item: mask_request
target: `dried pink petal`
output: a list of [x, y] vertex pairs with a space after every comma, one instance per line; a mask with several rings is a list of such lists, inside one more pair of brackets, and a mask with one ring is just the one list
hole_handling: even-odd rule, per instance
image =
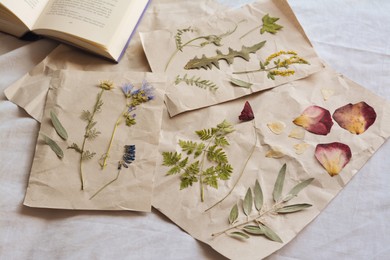
[[350, 160], [352, 156], [351, 150], [348, 145], [342, 143], [336, 142], [331, 143], [323, 144], [318, 144], [315, 150], [315, 157], [327, 171], [330, 176], [334, 176], [340, 173], [341, 171]]
[[247, 100], [242, 111], [239, 117], [239, 120], [244, 121], [249, 121], [253, 119], [254, 119], [254, 114], [252, 109], [248, 101]]
[[301, 115], [293, 120], [293, 123], [299, 126], [301, 126], [308, 131], [315, 134], [322, 135], [326, 135], [330, 132], [332, 125], [333, 127], [333, 122], [329, 111], [321, 107], [317, 106], [311, 106], [306, 108]]
[[375, 110], [370, 106], [363, 101], [355, 104], [350, 103], [344, 106], [337, 109], [336, 110], [333, 115], [334, 120], [343, 128], [354, 134], [358, 135], [365, 132], [375, 121], [377, 116]]

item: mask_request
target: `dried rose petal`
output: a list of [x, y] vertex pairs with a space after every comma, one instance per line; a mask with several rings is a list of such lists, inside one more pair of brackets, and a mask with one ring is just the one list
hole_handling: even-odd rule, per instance
[[348, 145], [342, 143], [336, 142], [325, 144], [318, 144], [315, 150], [315, 157], [327, 171], [331, 177], [332, 176], [339, 174], [341, 171], [350, 160], [352, 156], [351, 150]]
[[377, 116], [375, 110], [370, 106], [363, 101], [355, 104], [350, 103], [344, 106], [337, 109], [336, 110], [333, 115], [334, 120], [343, 128], [354, 134], [358, 135], [366, 131], [375, 121]]
[[308, 131], [315, 134], [322, 135], [327, 135], [330, 131], [331, 127], [333, 126], [333, 122], [329, 111], [321, 107], [317, 106], [311, 106], [306, 108], [300, 116], [293, 120], [293, 123], [299, 126], [301, 126]]
[[304, 139], [305, 135], [305, 129], [304, 131], [301, 127], [297, 127], [295, 128], [290, 132], [289, 137], [297, 139]]
[[254, 114], [252, 109], [248, 101], [247, 100], [242, 111], [239, 117], [239, 120], [244, 121], [249, 121], [253, 119], [254, 119]]
[[285, 154], [282, 150], [281, 148], [277, 147], [270, 149], [266, 154], [265, 156], [269, 158], [273, 158], [277, 159], [281, 158], [285, 156]]
[[286, 126], [283, 122], [271, 122], [267, 124], [268, 128], [275, 134], [279, 135], [282, 134]]
[[299, 155], [304, 153], [310, 145], [306, 143], [302, 142], [304, 143], [295, 144], [293, 147], [295, 150], [296, 154], [298, 154]]

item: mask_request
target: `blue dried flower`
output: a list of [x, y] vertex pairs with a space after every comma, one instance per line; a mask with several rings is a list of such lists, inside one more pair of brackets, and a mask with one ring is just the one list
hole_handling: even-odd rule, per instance
[[143, 80], [141, 88], [141, 91], [143, 91], [145, 96], [150, 100], [154, 99], [154, 87], [149, 84], [146, 80]]
[[125, 152], [122, 158], [122, 162], [121, 160], [118, 165], [118, 169], [122, 168], [120, 167], [122, 166], [126, 168], [128, 168], [128, 165], [132, 163], [135, 159], [135, 153], [136, 149], [135, 145], [126, 145], [124, 146]]
[[121, 87], [123, 92], [126, 97], [126, 98], [130, 98], [132, 94], [132, 91], [134, 87], [131, 83], [126, 83]]

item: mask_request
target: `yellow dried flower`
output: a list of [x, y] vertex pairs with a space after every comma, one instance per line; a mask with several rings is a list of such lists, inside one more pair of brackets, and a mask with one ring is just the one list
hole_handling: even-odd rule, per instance
[[114, 88], [114, 83], [112, 81], [106, 80], [104, 80], [100, 82], [99, 87], [105, 90], [110, 90]]

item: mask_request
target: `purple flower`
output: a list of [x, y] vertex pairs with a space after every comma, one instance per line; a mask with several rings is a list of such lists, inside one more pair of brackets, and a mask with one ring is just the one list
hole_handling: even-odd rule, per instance
[[149, 100], [155, 99], [154, 98], [154, 87], [149, 84], [145, 79], [142, 83], [142, 85], [140, 89], [148, 99]]
[[131, 91], [133, 90], [134, 86], [130, 83], [125, 83], [125, 84], [121, 86], [123, 87], [121, 87], [124, 94], [128, 99], [131, 95]]

